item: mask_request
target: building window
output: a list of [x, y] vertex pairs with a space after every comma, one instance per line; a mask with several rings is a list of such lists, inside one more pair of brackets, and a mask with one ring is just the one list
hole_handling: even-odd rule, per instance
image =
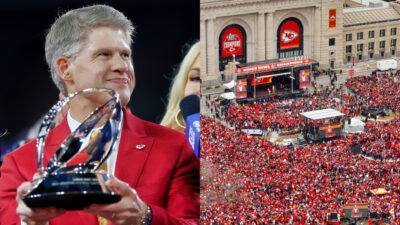
[[396, 35], [397, 31], [397, 28], [391, 28], [391, 35]]
[[371, 53], [369, 55], [371, 60], [372, 58], [373, 60], [373, 53]]
[[351, 53], [352, 51], [352, 47], [353, 46], [349, 45], [347, 46], [346, 47], [346, 53]]
[[392, 55], [394, 56], [395, 54], [395, 50], [393, 50], [395, 49], [391, 50]]
[[391, 42], [391, 47], [396, 47], [396, 39], [392, 39]]
[[385, 41], [380, 41], [379, 47], [381, 48], [385, 48]]
[[352, 34], [346, 34], [346, 41], [352, 41]]
[[362, 60], [362, 54], [359, 54], [358, 56], [358, 60]]
[[357, 44], [357, 50], [358, 52], [362, 52], [363, 50], [363, 44]]
[[335, 44], [335, 38], [330, 38], [329, 41], [329, 46], [334, 46]]
[[371, 32], [370, 30], [368, 34], [369, 38], [374, 38], [374, 31], [372, 30]]
[[363, 32], [358, 32], [357, 35], [357, 40], [362, 40], [363, 38]]
[[384, 57], [384, 51], [381, 51], [380, 53], [381, 57]]
[[380, 37], [384, 37], [385, 35], [385, 29], [381, 29], [380, 32]]
[[370, 50], [374, 50], [374, 42], [369, 42], [368, 45], [368, 49]]

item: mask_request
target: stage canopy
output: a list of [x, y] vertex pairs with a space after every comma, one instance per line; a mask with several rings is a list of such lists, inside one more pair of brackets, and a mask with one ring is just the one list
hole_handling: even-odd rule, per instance
[[233, 92], [230, 92], [222, 94], [220, 96], [225, 99], [232, 100], [230, 99], [235, 99], [236, 97], [236, 96]]
[[233, 80], [229, 82], [224, 84], [224, 86], [230, 89], [232, 89], [235, 85], [235, 81]]
[[324, 110], [319, 110], [306, 112], [300, 113], [303, 116], [309, 119], [314, 120], [318, 120], [323, 119], [336, 117], [341, 116], [345, 115], [344, 114], [336, 110], [332, 109], [322, 109]]

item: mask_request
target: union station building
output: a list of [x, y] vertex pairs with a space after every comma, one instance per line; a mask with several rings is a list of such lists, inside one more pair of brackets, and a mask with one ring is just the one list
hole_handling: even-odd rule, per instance
[[[338, 68], [355, 63], [364, 62], [372, 63], [377, 60], [400, 56], [399, 40], [400, 34], [400, 3], [377, 0], [224, 0], [200, 0], [201, 77], [204, 85], [211, 84], [230, 74], [226, 71], [235, 71], [237, 64], [264, 64], [309, 59], [317, 63], [320, 68]], [[238, 63], [228, 63], [234, 61]]]

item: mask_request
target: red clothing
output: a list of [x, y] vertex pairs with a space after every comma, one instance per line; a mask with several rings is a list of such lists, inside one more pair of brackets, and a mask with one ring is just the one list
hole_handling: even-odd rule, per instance
[[[153, 214], [152, 224], [199, 224], [200, 213], [199, 208], [200, 203], [199, 196], [199, 161], [194, 154], [184, 135], [180, 132], [141, 120], [124, 110], [124, 122], [114, 175], [119, 179], [127, 183], [136, 190], [141, 199], [150, 206]], [[20, 224], [20, 220], [16, 213], [16, 190], [22, 182], [31, 181], [34, 174], [37, 170], [36, 165], [36, 141], [32, 141], [4, 157], [4, 161], [1, 168], [0, 187], [0, 225]], [[70, 133], [67, 120], [65, 120], [50, 133], [46, 141], [44, 164], [45, 166], [61, 143]], [[80, 211], [69, 211], [63, 215], [50, 221], [50, 225], [89, 224], [98, 224], [97, 216]], [[140, 150], [136, 149], [137, 144], [147, 146]]]

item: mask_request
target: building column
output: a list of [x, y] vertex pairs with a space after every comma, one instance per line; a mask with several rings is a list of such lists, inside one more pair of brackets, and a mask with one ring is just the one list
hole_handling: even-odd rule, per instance
[[265, 26], [265, 12], [259, 12], [258, 17], [258, 27], [257, 31], [258, 33], [257, 38], [256, 57], [256, 61], [261, 61], [265, 60], [265, 55], [266, 57], [265, 50]]
[[266, 59], [273, 59], [278, 57], [274, 57], [274, 50], [276, 50], [276, 44], [274, 40], [274, 34], [275, 36], [277, 31], [274, 30], [273, 12], [269, 12], [267, 13], [266, 30]]
[[207, 73], [207, 45], [206, 32], [207, 34], [205, 20], [200, 20], [200, 76], [202, 80], [208, 80]]
[[216, 66], [217, 61], [219, 60], [218, 57], [218, 52], [216, 52], [216, 48], [215, 39], [216, 37], [214, 31], [214, 22], [215, 18], [211, 18], [207, 20], [207, 50], [207, 73], [209, 78], [212, 79], [218, 79], [217, 74], [219, 69]]
[[321, 7], [317, 7], [315, 8], [315, 12], [314, 16], [315, 16], [314, 22], [315, 20], [314, 29], [313, 28], [314, 32], [313, 39], [314, 37], [313, 46], [313, 54], [312, 58], [316, 60], [316, 61], [320, 61], [321, 59]]

